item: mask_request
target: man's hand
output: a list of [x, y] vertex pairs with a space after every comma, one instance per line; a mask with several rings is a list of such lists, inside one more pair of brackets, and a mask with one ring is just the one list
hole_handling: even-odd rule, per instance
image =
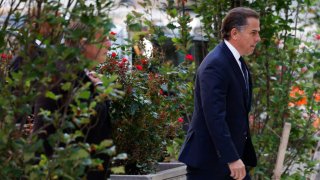
[[95, 73], [97, 72], [92, 71], [88, 72], [90, 71], [86, 70], [85, 71], [87, 75], [91, 81], [95, 86], [103, 83], [102, 82], [100, 79], [99, 74]]
[[230, 176], [234, 179], [239, 180], [243, 180], [246, 175], [246, 171], [245, 166], [241, 159], [238, 160], [231, 163], [228, 163], [229, 168], [231, 172]]

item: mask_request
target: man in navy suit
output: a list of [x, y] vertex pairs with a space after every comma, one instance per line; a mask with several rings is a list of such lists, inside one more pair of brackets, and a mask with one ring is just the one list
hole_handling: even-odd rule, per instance
[[180, 153], [179, 160], [187, 165], [187, 180], [201, 180], [250, 179], [246, 168], [256, 166], [257, 162], [255, 151], [252, 144], [250, 134], [248, 118], [248, 114], [250, 110], [252, 93], [252, 88], [251, 77], [248, 69], [243, 60], [242, 56], [252, 54], [256, 45], [260, 40], [259, 33], [260, 29], [259, 14], [250, 8], [238, 7], [229, 11], [222, 23], [221, 33], [223, 41], [212, 50], [205, 58], [199, 67], [197, 73], [195, 85], [195, 102], [192, 120], [183, 146]]

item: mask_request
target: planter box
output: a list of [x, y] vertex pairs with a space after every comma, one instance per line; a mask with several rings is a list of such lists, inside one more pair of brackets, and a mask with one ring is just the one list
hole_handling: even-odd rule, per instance
[[186, 166], [182, 163], [159, 163], [159, 165], [158, 170], [156, 174], [140, 175], [111, 175], [111, 180], [186, 180]]

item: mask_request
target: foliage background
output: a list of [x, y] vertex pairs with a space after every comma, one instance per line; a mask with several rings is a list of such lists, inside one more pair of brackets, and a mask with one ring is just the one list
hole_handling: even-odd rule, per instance
[[[201, 19], [203, 34], [209, 47], [204, 52], [210, 51], [220, 40], [220, 28], [222, 19], [230, 8], [241, 6], [246, 6], [257, 10], [261, 16], [261, 41], [254, 54], [246, 58], [254, 79], [254, 100], [250, 120], [253, 138], [259, 160], [258, 167], [252, 172], [254, 179], [271, 179], [272, 173], [274, 167], [283, 124], [287, 122], [293, 123], [285, 163], [284, 178], [291, 179], [307, 178], [314, 169], [317, 162], [313, 160], [313, 155], [318, 139], [317, 135], [319, 128], [319, 80], [320, 76], [319, 27], [319, 2], [315, 0], [299, 0], [293, 1], [281, 0], [207, 0], [205, 1], [194, 1], [194, 5], [190, 8]], [[0, 33], [0, 49], [3, 54], [1, 58], [0, 117], [0, 176], [9, 179], [20, 177], [31, 178], [36, 176], [50, 178], [64, 177], [70, 179], [83, 176], [86, 167], [98, 168], [102, 161], [91, 159], [90, 154], [91, 145], [69, 143], [80, 134], [65, 135], [61, 131], [53, 136], [52, 143], [57, 144], [62, 138], [69, 145], [60, 151], [54, 160], [47, 158], [43, 155], [37, 158], [33, 156], [34, 151], [41, 152], [41, 141], [35, 136], [21, 136], [21, 128], [16, 128], [14, 120], [25, 117], [32, 111], [32, 102], [39, 91], [37, 84], [49, 84], [55, 72], [54, 65], [58, 58], [79, 57], [79, 52], [59, 44], [62, 33], [67, 33], [67, 28], [70, 19], [77, 20], [89, 25], [93, 32], [98, 27], [103, 27], [107, 33], [112, 25], [109, 14], [112, 1], [94, 1], [70, 0], [66, 7], [62, 7], [57, 1], [28, 1], [12, 1], [10, 10], [2, 25]], [[127, 16], [128, 31], [144, 35], [157, 45], [152, 58], [136, 55], [132, 69], [125, 63], [121, 66], [124, 57], [110, 55], [100, 72], [106, 75], [104, 81], [106, 88], [104, 92], [107, 97], [118, 96], [113, 80], [122, 85], [122, 89], [125, 93], [122, 99], [114, 100], [113, 113], [115, 135], [114, 139], [118, 152], [125, 152], [129, 155], [127, 160], [115, 161], [115, 165], [124, 165], [127, 172], [133, 174], [138, 173], [142, 174], [154, 171], [154, 163], [163, 160], [175, 161], [185, 134], [180, 117], [188, 125], [193, 106], [192, 94], [195, 69], [202, 59], [192, 57], [196, 62], [189, 61], [188, 54], [194, 54], [191, 50], [194, 42], [190, 34], [190, 23], [192, 19], [186, 7], [188, 2], [184, 0], [172, 1], [168, 0], [166, 11], [170, 20], [166, 28], [172, 30], [178, 30], [179, 34], [173, 38], [166, 37], [162, 29], [154, 25], [144, 14], [133, 12]], [[33, 23], [19, 9], [23, 6], [26, 13], [34, 6], [43, 6], [54, 12], [59, 10], [61, 16], [40, 13], [37, 22], [49, 22], [56, 26], [56, 32], [46, 39], [30, 28], [25, 28], [18, 24], [22, 21], [31, 28]], [[43, 58], [33, 59], [28, 58], [27, 46], [36, 38], [41, 40], [47, 45], [45, 49], [47, 56]], [[27, 59], [22, 71], [7, 77], [9, 59], [18, 52]], [[178, 53], [183, 55], [185, 61], [178, 66], [166, 61], [165, 46], [171, 40]], [[128, 40], [128, 44], [119, 48], [126, 52], [139, 41], [134, 38]], [[146, 10], [150, 9], [153, 1], [145, 0], [141, 4]], [[73, 96], [81, 99], [86, 92], [86, 86]], [[103, 150], [107, 147], [111, 146], [111, 142], [106, 142], [94, 149]], [[76, 40], [82, 32], [69, 32]], [[83, 60], [84, 64], [72, 68], [81, 69], [87, 66], [87, 62]], [[59, 120], [58, 116], [54, 117], [54, 113], [48, 113], [49, 118]], [[304, 29], [311, 26], [315, 28], [306, 34]], [[86, 117], [90, 110], [83, 110], [81, 113]], [[113, 147], [106, 152], [112, 155]], [[6, 1], [0, 1], [1, 7]], [[53, 99], [59, 96], [51, 94]], [[68, 118], [77, 117], [71, 114]], [[148, 31], [142, 31], [146, 26]]]
[[[0, 179], [72, 179], [84, 177], [87, 170], [103, 170], [102, 160], [93, 156], [97, 154], [107, 154], [111, 156], [115, 155], [113, 144], [111, 140], [106, 140], [98, 144], [89, 144], [80, 140], [86, 137], [79, 128], [87, 125], [91, 116], [95, 114], [94, 109], [97, 103], [119, 96], [115, 82], [115, 76], [102, 78], [104, 86], [100, 89], [100, 93], [94, 100], [87, 103], [91, 95], [89, 88], [90, 83], [76, 86], [74, 82], [78, 79], [77, 73], [96, 65], [83, 57], [78, 47], [67, 47], [63, 42], [62, 37], [78, 41], [82, 37], [87, 37], [87, 42], [95, 43], [94, 34], [99, 31], [108, 32], [110, 28], [110, 20], [105, 12], [110, 8], [111, 3], [107, 1], [98, 1], [89, 3], [85, 1], [70, 1], [64, 6], [58, 1], [0, 1], [1, 15], [4, 19], [1, 25], [0, 36], [1, 65], [0, 98], [0, 175]], [[58, 101], [62, 98], [62, 94], [55, 94], [50, 90], [56, 83], [55, 78], [59, 75], [64, 80], [60, 87], [69, 94], [63, 98], [69, 99], [62, 108], [67, 111], [41, 111], [45, 121], [45, 126], [50, 123], [55, 126], [56, 132], [48, 137], [48, 142], [55, 151], [51, 157], [46, 156], [43, 147], [43, 140], [39, 138], [38, 133], [24, 134], [23, 124], [27, 121], [27, 117], [31, 115], [34, 101], [41, 93], [45, 93], [46, 97]], [[22, 56], [23, 60], [17, 72], [8, 72], [13, 56]], [[70, 31], [68, 27], [71, 21], [78, 21], [88, 26], [87, 31]], [[41, 32], [44, 24], [48, 25], [49, 34]], [[59, 70], [59, 66], [63, 65], [67, 72]], [[38, 46], [35, 45], [35, 39], [42, 43]], [[6, 12], [4, 7], [9, 7]], [[75, 59], [80, 60], [75, 64]]]

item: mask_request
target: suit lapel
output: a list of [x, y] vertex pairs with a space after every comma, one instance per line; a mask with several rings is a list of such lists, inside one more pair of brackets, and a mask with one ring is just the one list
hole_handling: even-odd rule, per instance
[[247, 67], [248, 72], [249, 82], [249, 97], [248, 112], [251, 110], [252, 93], [252, 80], [250, 72], [248, 68]]
[[[236, 74], [237, 80], [240, 84], [241, 89], [243, 96], [244, 106], [248, 112], [250, 106], [247, 102], [247, 98], [249, 98], [247, 93], [246, 90], [245, 80], [244, 80], [242, 72], [235, 58], [230, 50], [223, 41], [222, 43], [221, 41], [220, 45], [223, 49], [224, 54], [227, 56], [228, 61], [232, 68], [235, 74]], [[250, 93], [251, 89], [251, 77], [248, 69], [247, 67], [249, 79], [249, 94], [252, 94]], [[250, 98], [249, 100], [250, 103]]]
[[252, 90], [252, 81], [250, 72], [248, 67], [246, 63], [245, 62], [245, 67], [247, 71], [248, 75], [248, 81], [249, 85], [248, 89], [249, 87], [248, 92], [249, 90], [248, 95], [246, 92], [246, 98], [248, 98], [247, 105], [247, 109], [249, 113], [251, 106]]

